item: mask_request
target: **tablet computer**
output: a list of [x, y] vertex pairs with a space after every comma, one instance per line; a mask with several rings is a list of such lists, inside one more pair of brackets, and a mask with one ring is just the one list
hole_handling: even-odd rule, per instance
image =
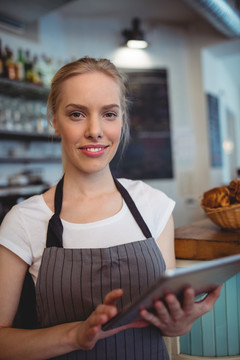
[[107, 322], [102, 327], [103, 330], [109, 330], [129, 323], [140, 319], [139, 311], [144, 308], [149, 310], [152, 308], [155, 301], [162, 298], [169, 293], [174, 293], [181, 301], [181, 297], [185, 288], [191, 286], [195, 291], [196, 296], [201, 296], [210, 292], [240, 271], [240, 254], [220, 258], [215, 260], [205, 261], [195, 265], [166, 271], [133, 303], [127, 306], [114, 317]]

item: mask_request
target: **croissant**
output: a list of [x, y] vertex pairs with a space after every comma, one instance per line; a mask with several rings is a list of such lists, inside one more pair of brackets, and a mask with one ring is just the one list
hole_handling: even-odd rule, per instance
[[233, 180], [229, 183], [228, 187], [230, 194], [231, 201], [234, 203], [235, 202], [240, 202], [240, 180]]
[[230, 205], [230, 198], [229, 196], [230, 192], [228, 188], [229, 187], [217, 187], [204, 192], [201, 204], [206, 207], [213, 208], [221, 207], [225, 207]]

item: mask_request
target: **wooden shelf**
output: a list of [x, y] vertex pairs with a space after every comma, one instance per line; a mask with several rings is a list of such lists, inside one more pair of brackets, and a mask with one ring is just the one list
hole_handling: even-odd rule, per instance
[[47, 184], [42, 184], [36, 185], [28, 184], [30, 185], [22, 186], [12, 186], [0, 187], [0, 198], [9, 197], [29, 196], [30, 195], [37, 194], [41, 193], [46, 190], [50, 186]]
[[29, 158], [23, 158], [25, 157], [19, 158], [21, 157], [17, 158], [17, 157], [15, 158], [0, 158], [0, 163], [8, 163], [12, 164], [17, 163], [58, 163], [62, 161], [61, 158], [55, 157], [49, 157], [33, 158], [35, 157]]
[[5, 140], [14, 139], [19, 140], [38, 141], [46, 141], [53, 142], [51, 141], [60, 142], [61, 140], [60, 138], [55, 136], [56, 135], [41, 133], [36, 133], [12, 131], [4, 130], [0, 130], [0, 139], [7, 139]]
[[35, 100], [44, 100], [44, 102], [47, 98], [49, 93], [49, 89], [44, 87], [39, 86], [34, 84], [17, 81], [1, 78], [0, 81], [0, 92], [5, 94], [3, 95], [5, 95], [17, 97], [21, 98], [25, 98]]

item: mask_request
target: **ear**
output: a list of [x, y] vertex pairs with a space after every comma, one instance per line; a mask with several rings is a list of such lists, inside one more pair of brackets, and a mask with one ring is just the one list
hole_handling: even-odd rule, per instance
[[57, 121], [55, 117], [55, 115], [52, 120], [52, 124], [55, 131], [55, 136], [60, 136], [61, 135], [59, 130]]

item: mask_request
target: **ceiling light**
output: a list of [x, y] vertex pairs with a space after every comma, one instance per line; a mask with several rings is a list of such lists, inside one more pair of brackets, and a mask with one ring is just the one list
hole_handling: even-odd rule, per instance
[[125, 40], [125, 45], [126, 43], [127, 47], [137, 49], [143, 49], [147, 47], [148, 45], [147, 41], [144, 38], [144, 34], [142, 30], [140, 28], [140, 21], [138, 18], [134, 18], [132, 21], [132, 29], [125, 29], [122, 33], [123, 36]]
[[148, 44], [145, 40], [129, 40], [127, 41], [127, 45], [129, 48], [138, 49], [142, 49], [147, 48]]

